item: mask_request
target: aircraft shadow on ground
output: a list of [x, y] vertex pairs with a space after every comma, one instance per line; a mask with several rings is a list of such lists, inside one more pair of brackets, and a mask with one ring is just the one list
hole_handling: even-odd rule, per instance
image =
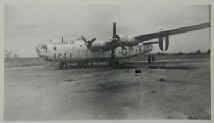
[[146, 64], [139, 65], [138, 63], [138, 65], [130, 64], [123, 64], [115, 66], [106, 65], [102, 65], [86, 66], [77, 66], [79, 65], [73, 66], [68, 66], [68, 67], [63, 69], [57, 68], [55, 69], [59, 70], [72, 69], [89, 69], [93, 68], [97, 69], [95, 68], [100, 69], [98, 68], [102, 69], [104, 68], [117, 69], [128, 69], [141, 68], [156, 69], [171, 69], [171, 70], [175, 69], [180, 70], [178, 69], [183, 70], [187, 70], [196, 69], [197, 67], [190, 66], [186, 65], [167, 65], [163, 64], [159, 65], [148, 64], [144, 65]]

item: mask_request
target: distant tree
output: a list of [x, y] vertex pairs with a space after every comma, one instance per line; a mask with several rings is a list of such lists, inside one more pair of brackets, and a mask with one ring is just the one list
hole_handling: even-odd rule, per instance
[[8, 50], [5, 50], [5, 58], [7, 59], [11, 58], [11, 56], [12, 52]]
[[201, 51], [199, 50], [197, 50], [195, 54], [201, 54]]
[[189, 56], [190, 55], [196, 54], [193, 52], [189, 52]]
[[181, 52], [176, 53], [179, 55], [183, 55], [185, 53]]
[[157, 55], [160, 55], [162, 53], [158, 52], [157, 51]]
[[210, 54], [210, 49], [208, 49], [207, 54]]
[[156, 55], [163, 55], [163, 53], [159, 52], [157, 52]]
[[14, 58], [18, 58], [19, 56], [16, 52], [14, 55]]

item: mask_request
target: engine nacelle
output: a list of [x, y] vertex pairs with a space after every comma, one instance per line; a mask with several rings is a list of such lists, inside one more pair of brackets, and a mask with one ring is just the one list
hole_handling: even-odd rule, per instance
[[165, 37], [160, 36], [159, 39], [159, 48], [163, 51], [164, 51], [168, 50], [169, 44], [169, 36], [165, 36]]
[[135, 36], [125, 35], [120, 35], [120, 41], [123, 42], [132, 42], [136, 41], [134, 37]]

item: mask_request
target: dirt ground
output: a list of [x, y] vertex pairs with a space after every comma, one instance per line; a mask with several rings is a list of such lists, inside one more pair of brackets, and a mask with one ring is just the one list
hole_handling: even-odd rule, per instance
[[[158, 68], [154, 69], [144, 66], [138, 68], [143, 72], [136, 74], [135, 72], [136, 68], [117, 69], [105, 68], [88, 68], [60, 70], [56, 70], [39, 65], [38, 64], [34, 65], [24, 62], [28, 65], [19, 65], [22, 63], [7, 61], [5, 63], [5, 99], [4, 120], [60, 120], [91, 119], [211, 119], [210, 110], [211, 106], [210, 87], [210, 62], [208, 56], [202, 57], [197, 56], [185, 57], [177, 56], [176, 59], [185, 60], [180, 63], [170, 63], [170, 66], [176, 66], [176, 69]], [[179, 68], [179, 66], [192, 66], [187, 69]], [[184, 62], [189, 58], [193, 62]], [[171, 57], [173, 60], [175, 57]]]

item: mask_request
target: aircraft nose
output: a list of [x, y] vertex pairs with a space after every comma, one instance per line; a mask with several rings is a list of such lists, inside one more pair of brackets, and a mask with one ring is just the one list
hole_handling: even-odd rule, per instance
[[44, 56], [46, 55], [47, 51], [47, 45], [45, 44], [41, 44], [37, 46], [36, 47], [36, 52], [39, 57]]

